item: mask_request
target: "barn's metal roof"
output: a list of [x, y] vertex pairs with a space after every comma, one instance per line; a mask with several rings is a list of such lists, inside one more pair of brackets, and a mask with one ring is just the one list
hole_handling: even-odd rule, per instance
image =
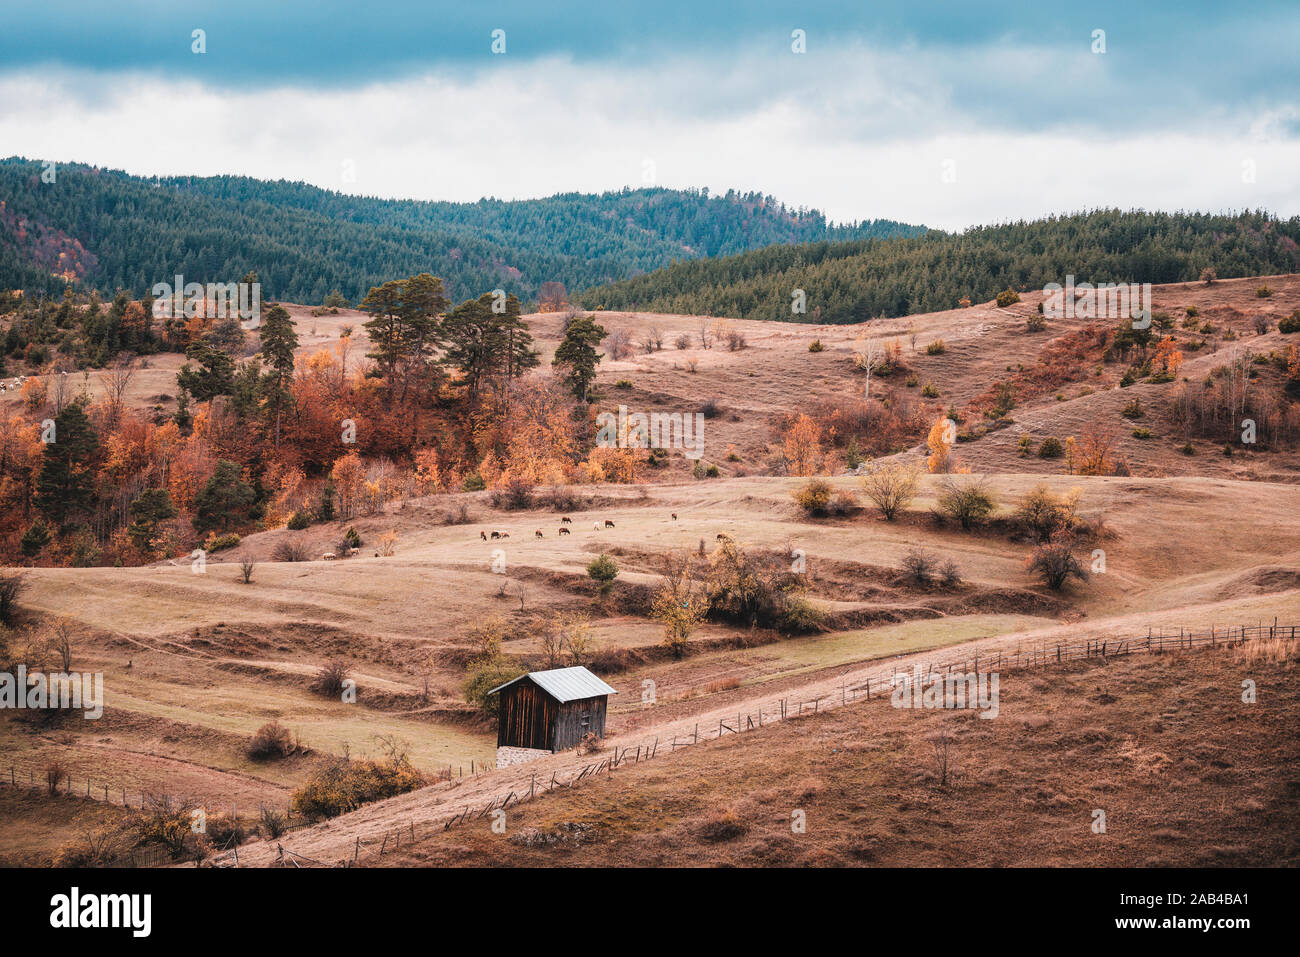
[[488, 694], [494, 694], [525, 678], [530, 679], [560, 703], [610, 694], [619, 693], [584, 667], [576, 666], [528, 673], [490, 690]]

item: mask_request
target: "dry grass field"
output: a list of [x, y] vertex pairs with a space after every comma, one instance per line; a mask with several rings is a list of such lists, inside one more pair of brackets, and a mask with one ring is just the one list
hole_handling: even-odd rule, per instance
[[[562, 788], [507, 812], [505, 833], [494, 833], [487, 819], [440, 831], [363, 862], [370, 866], [725, 866], [758, 867], [1247, 866], [1300, 864], [1300, 748], [1294, 735], [1279, 733], [1300, 704], [1294, 657], [1282, 668], [1223, 650], [1087, 661], [1002, 674], [1000, 716], [985, 722], [970, 712], [895, 709], [884, 699], [801, 718], [616, 770], [581, 787]], [[1252, 706], [1240, 702], [1241, 680], [1257, 679], [1260, 699]], [[935, 743], [950, 738], [946, 783]], [[1093, 833], [1096, 810], [1105, 812], [1105, 833]]]
[[[686, 411], [715, 398], [722, 413], [706, 423], [706, 456], [722, 477], [695, 481], [681, 455], [645, 485], [583, 487], [567, 538], [553, 510], [499, 511], [486, 491], [412, 499], [365, 519], [247, 535], [237, 548], [210, 555], [202, 575], [181, 559], [137, 568], [27, 569], [21, 628], [36, 633], [62, 619], [74, 625], [76, 668], [105, 673], [105, 718], [49, 726], [0, 720], [0, 776], [36, 776], [56, 760], [73, 776], [73, 795], [52, 799], [0, 786], [0, 840], [9, 863], [36, 864], [121, 811], [76, 796], [78, 789], [180, 794], [215, 809], [281, 806], [324, 759], [379, 754], [384, 740], [403, 739], [417, 768], [454, 779], [285, 834], [283, 847], [319, 861], [344, 860], [352, 843], [411, 819], [431, 822], [536, 775], [580, 767], [590, 759], [567, 752], [519, 769], [469, 776], [495, 758], [495, 728], [463, 699], [474, 624], [500, 617], [507, 653], [540, 663], [539, 630], [560, 611], [589, 615], [597, 647], [591, 663], [614, 688], [606, 746], [623, 746], [798, 696], [814, 696], [948, 649], [1002, 651], [1044, 643], [1300, 619], [1300, 459], [1294, 449], [1224, 454], [1205, 441], [1188, 457], [1168, 418], [1168, 384], [1118, 387], [1119, 366], [1080, 369], [1077, 381], [1018, 403], [1012, 424], [956, 446], [960, 461], [985, 477], [1000, 503], [988, 526], [968, 532], [935, 520], [936, 476], [894, 523], [867, 507], [837, 518], [808, 518], [790, 496], [804, 480], [772, 474], [778, 418], [811, 397], [848, 401], [862, 390], [850, 356], [862, 328], [743, 322], [746, 349], [671, 348], [676, 335], [698, 332], [699, 317], [600, 313], [605, 327], [662, 328], [669, 348], [600, 365], [601, 406]], [[504, 838], [481, 826], [422, 841], [383, 864], [921, 864], [1296, 864], [1295, 744], [1296, 672], [1293, 662], [1245, 662], [1223, 652], [1084, 663], [1006, 675], [1001, 719], [901, 711], [874, 702], [687, 749], [531, 804], [512, 817]], [[807, 554], [807, 596], [826, 613], [826, 629], [800, 638], [715, 623], [700, 627], [680, 661], [665, 650], [647, 604], [666, 557], [711, 549], [722, 533], [750, 549]], [[993, 304], [869, 324], [870, 337], [902, 342], [905, 366], [940, 389], [939, 404], [963, 407], [1008, 369], [1084, 320], [1054, 320], [1042, 334], [1023, 331], [1038, 294], [1006, 310]], [[1008, 531], [1013, 504], [1040, 481], [1059, 493], [1079, 487], [1081, 516], [1098, 524], [1106, 571], [1053, 593], [1025, 570], [1032, 545]], [[1268, 277], [1275, 297], [1257, 301], [1255, 279], [1156, 287], [1154, 308], [1180, 315], [1189, 304], [1235, 336], [1189, 353], [1180, 375], [1202, 377], [1236, 350], [1277, 350], [1284, 336], [1252, 331], [1256, 312], [1283, 315], [1300, 305], [1300, 276]], [[1140, 393], [1154, 439], [1120, 439], [1131, 476], [1068, 476], [1062, 463], [1018, 455], [1019, 437], [1067, 436], [1098, 419], [1125, 427], [1120, 408]], [[313, 559], [332, 549], [350, 523], [368, 544], [395, 531], [394, 554], [289, 563], [271, 560], [276, 543], [296, 534]], [[918, 543], [959, 565], [963, 584], [949, 589], [911, 584], [898, 570], [905, 553]], [[354, 354], [365, 353], [360, 313], [315, 317], [292, 306], [304, 352], [334, 343], [343, 325], [355, 325]], [[254, 762], [245, 752], [252, 733], [276, 719], [296, 736], [301, 752], [286, 761]], [[175, 392], [175, 356], [157, 359], [132, 382], [132, 402], [167, 406]], [[319, 696], [309, 687], [323, 663], [346, 660], [360, 690], [355, 705]], [[929, 770], [929, 735], [944, 727], [956, 737], [957, 776], [937, 787]], [[599, 596], [584, 567], [603, 551], [621, 566], [611, 593]], [[560, 337], [559, 315], [528, 316], [546, 364]], [[1259, 682], [1259, 705], [1239, 703], [1242, 674]], [[240, 863], [272, 864], [271, 846], [251, 844]], [[1091, 809], [1107, 810], [1108, 835], [1089, 834]], [[790, 834], [790, 810], [808, 810], [808, 834]], [[515, 839], [528, 827], [555, 840], [535, 847]], [[639, 706], [646, 679], [658, 689], [655, 708]], [[448, 514], [464, 503], [471, 522], [449, 525]], [[509, 531], [508, 542], [483, 542], [479, 531]], [[239, 581], [242, 559], [257, 562], [251, 583]], [[836, 488], [858, 490], [857, 477], [838, 474]], [[492, 571], [495, 549], [504, 550], [505, 575]], [[947, 343], [942, 356], [924, 353], [935, 338]]]

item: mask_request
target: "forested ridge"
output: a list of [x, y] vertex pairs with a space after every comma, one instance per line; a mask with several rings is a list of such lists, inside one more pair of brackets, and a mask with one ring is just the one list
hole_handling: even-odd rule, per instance
[[[1300, 217], [1282, 221], [1261, 211], [1229, 215], [1132, 211], [1109, 209], [973, 228], [958, 234], [931, 231], [918, 237], [773, 246], [728, 257], [677, 263], [655, 272], [587, 290], [573, 298], [587, 308], [687, 314], [709, 314], [739, 318], [833, 323], [850, 323], [955, 308], [965, 297], [976, 302], [992, 300], [1001, 289], [1032, 290], [1074, 274], [1080, 281], [1169, 283], [1196, 279], [1208, 267], [1221, 278], [1300, 271]], [[794, 290], [804, 290], [806, 312], [792, 312]]]
[[385, 200], [342, 194], [304, 184], [233, 176], [148, 178], [76, 164], [56, 166], [54, 183], [42, 181], [43, 163], [12, 157], [0, 162], [0, 287], [60, 295], [68, 281], [110, 297], [121, 288], [138, 297], [179, 273], [192, 282], [231, 282], [253, 270], [262, 278], [263, 297], [316, 304], [335, 289], [354, 302], [388, 279], [427, 271], [441, 277], [452, 298], [467, 298], [498, 287], [528, 303], [536, 299], [543, 283], [561, 283], [570, 290], [623, 279], [690, 258], [731, 254], [775, 244], [918, 234], [923, 229], [883, 220], [835, 226], [817, 211], [792, 209], [762, 195], [654, 188], [593, 194], [570, 193], [535, 200], [464, 203]]

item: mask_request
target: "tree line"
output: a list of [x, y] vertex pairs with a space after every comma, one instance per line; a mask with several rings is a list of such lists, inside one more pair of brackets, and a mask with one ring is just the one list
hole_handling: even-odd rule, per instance
[[955, 234], [932, 231], [920, 236], [775, 246], [725, 257], [682, 262], [637, 277], [588, 289], [572, 298], [586, 308], [725, 316], [739, 318], [840, 324], [951, 309], [965, 301], [989, 301], [1004, 289], [1036, 289], [1072, 274], [1081, 281], [1170, 283], [1197, 279], [1206, 268], [1223, 278], [1300, 271], [1300, 217], [1282, 220], [1262, 211], [1229, 215], [1132, 211], [1110, 209], [974, 228]]

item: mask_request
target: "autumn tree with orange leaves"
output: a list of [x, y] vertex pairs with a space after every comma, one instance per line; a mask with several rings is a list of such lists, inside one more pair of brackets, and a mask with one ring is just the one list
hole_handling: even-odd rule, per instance
[[957, 433], [956, 423], [944, 415], [934, 422], [927, 437], [927, 447], [931, 450], [927, 460], [927, 466], [930, 473], [936, 474], [950, 472], [955, 468], [956, 458], [952, 452]]
[[789, 428], [783, 445], [783, 457], [787, 474], [798, 476], [810, 476], [818, 473], [822, 459], [822, 442], [821, 429], [811, 418], [804, 414], [800, 414]]

